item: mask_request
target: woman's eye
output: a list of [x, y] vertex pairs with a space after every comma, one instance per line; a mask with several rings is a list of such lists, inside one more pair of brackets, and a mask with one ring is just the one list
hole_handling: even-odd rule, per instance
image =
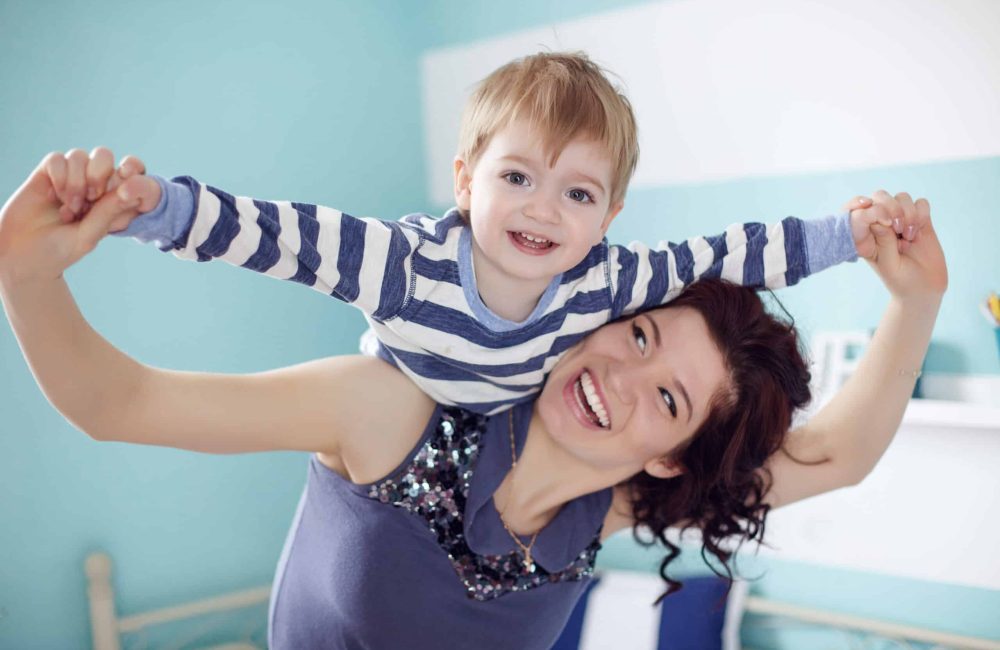
[[572, 200], [583, 203], [593, 203], [593, 198], [591, 194], [584, 190], [578, 189], [573, 189], [568, 192], [568, 195]]
[[670, 392], [665, 389], [661, 388], [659, 390], [661, 396], [666, 403], [671, 414], [676, 418], [677, 414], [677, 410], [676, 405], [672, 396]]
[[525, 175], [518, 172], [509, 172], [504, 174], [504, 178], [511, 184], [520, 186], [527, 184], [527, 179]]
[[646, 349], [647, 341], [646, 337], [642, 329], [633, 323], [632, 328], [632, 332], [636, 343], [641, 353], [644, 353]]

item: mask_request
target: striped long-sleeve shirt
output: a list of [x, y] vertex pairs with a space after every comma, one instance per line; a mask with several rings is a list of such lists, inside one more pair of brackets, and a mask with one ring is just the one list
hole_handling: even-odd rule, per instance
[[416, 213], [395, 221], [353, 217], [338, 210], [310, 204], [237, 197], [184, 176], [169, 182], [158, 178], [164, 193], [159, 207], [135, 220], [123, 234], [151, 242], [183, 259], [205, 261], [217, 258], [276, 278], [298, 282], [359, 307], [377, 338], [376, 354], [397, 366], [437, 402], [491, 414], [533, 397], [561, 356], [591, 331], [621, 316], [670, 301], [687, 285], [701, 278], [722, 278], [745, 286], [781, 288], [834, 264], [857, 259], [847, 214], [807, 222], [791, 216], [773, 225], [754, 223], [732, 225], [716, 236], [698, 237], [679, 243], [612, 245], [603, 240], [575, 267], [552, 279], [529, 318], [517, 324], [495, 315], [481, 302], [473, 273], [470, 229], [454, 209], [441, 218]]

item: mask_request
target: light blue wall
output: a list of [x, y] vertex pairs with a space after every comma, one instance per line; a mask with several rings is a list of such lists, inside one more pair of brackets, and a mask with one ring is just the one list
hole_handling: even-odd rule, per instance
[[[396, 216], [425, 202], [417, 66], [421, 30], [414, 28], [413, 3], [313, 2], [279, 3], [236, 0], [227, 2], [0, 2], [0, 194], [6, 199], [48, 151], [106, 144], [117, 154], [134, 153], [144, 157], [151, 171], [166, 175], [191, 174], [228, 190], [267, 198], [313, 201], [364, 214]], [[306, 454], [285, 453], [222, 457], [94, 442], [63, 421], [36, 389], [6, 322], [0, 328], [0, 610], [0, 648], [82, 648], [90, 645], [82, 562], [88, 550], [105, 548], [117, 562], [120, 599], [129, 612], [269, 582], [304, 482]], [[185, 263], [129, 241], [109, 241], [66, 275], [87, 318], [111, 341], [144, 362], [176, 368], [239, 372], [264, 369], [354, 350], [363, 322], [355, 311], [304, 288], [287, 286], [227, 267]]]
[[[613, 0], [545, 3], [401, 2], [180, 2], [162, 6], [107, 1], [91, 3], [0, 3], [0, 195], [7, 197], [48, 150], [101, 144], [143, 156], [152, 172], [193, 175], [236, 193], [321, 202], [361, 214], [393, 216], [426, 206], [417, 63], [423, 50], [636, 3]], [[88, 551], [103, 547], [118, 562], [120, 598], [129, 612], [269, 581], [305, 477], [305, 455], [289, 453], [221, 457], [93, 442], [64, 422], [45, 402], [26, 369], [8, 327], [0, 327], [0, 558], [0, 647], [39, 648], [87, 647], [88, 630], [81, 562]], [[220, 266], [183, 263], [127, 241], [109, 241], [67, 275], [87, 318], [111, 341], [144, 362], [176, 368], [237, 372], [258, 370], [353, 350], [363, 323], [354, 311], [313, 293]], [[996, 261], [985, 252], [995, 232], [997, 160], [868, 172], [635, 191], [612, 234], [616, 239], [679, 236], [710, 231], [733, 219], [822, 212], [835, 200], [882, 185], [932, 196], [945, 247], [972, 261], [963, 270], [953, 263], [952, 288], [940, 332], [957, 332], [972, 345], [990, 345], [975, 314], [964, 321], [965, 296], [978, 297], [997, 274]], [[878, 294], [859, 267], [841, 270], [782, 296], [802, 322], [866, 327], [877, 312]], [[973, 613], [1000, 609], [996, 595], [924, 584], [927, 603], [906, 601], [907, 616], [934, 616], [936, 600], [947, 598]], [[783, 593], [807, 592], [814, 581], [836, 582], [822, 569], [778, 565], [760, 587]], [[931, 357], [942, 369], [997, 373], [995, 352], [980, 360], [966, 351]], [[912, 587], [860, 576], [857, 589], [832, 601], [850, 612], [859, 600], [874, 603], [886, 586]], [[830, 308], [831, 296], [850, 297], [849, 307]], [[813, 305], [828, 316], [812, 321]]]

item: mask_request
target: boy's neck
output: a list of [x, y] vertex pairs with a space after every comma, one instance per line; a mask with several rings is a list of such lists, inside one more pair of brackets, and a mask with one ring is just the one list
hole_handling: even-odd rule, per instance
[[494, 314], [512, 322], [519, 323], [525, 320], [531, 315], [552, 279], [551, 277], [528, 280], [514, 277], [494, 265], [479, 249], [473, 239], [472, 250], [472, 258], [477, 290], [482, 301]]

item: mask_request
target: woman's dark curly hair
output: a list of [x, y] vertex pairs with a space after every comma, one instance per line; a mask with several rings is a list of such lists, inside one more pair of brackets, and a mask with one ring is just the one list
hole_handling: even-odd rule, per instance
[[[641, 472], [622, 483], [630, 489], [634, 522], [633, 537], [647, 548], [659, 540], [669, 551], [659, 568], [668, 588], [655, 603], [682, 587], [680, 582], [667, 576], [666, 566], [680, 554], [680, 548], [666, 539], [668, 527], [700, 529], [702, 536], [701, 555], [717, 575], [732, 580], [733, 574], [728, 562], [734, 552], [723, 547], [724, 541], [762, 539], [769, 506], [763, 500], [772, 480], [763, 463], [783, 446], [794, 412], [810, 401], [810, 375], [793, 322], [784, 322], [768, 312], [756, 291], [719, 280], [707, 280], [694, 283], [664, 309], [687, 307], [700, 312], [721, 355], [728, 375], [728, 384], [711, 398], [708, 417], [685, 444], [671, 454], [683, 469], [682, 473], [666, 480]], [[654, 535], [652, 542], [639, 538], [639, 527], [648, 528]], [[725, 575], [716, 567], [720, 563]]]

